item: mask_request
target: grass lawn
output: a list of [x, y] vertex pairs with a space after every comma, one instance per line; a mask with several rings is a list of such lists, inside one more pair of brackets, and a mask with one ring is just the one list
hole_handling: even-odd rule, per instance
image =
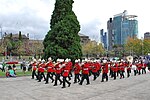
[[[26, 71], [25, 73], [21, 70], [16, 70], [17, 77], [18, 76], [27, 76], [31, 75], [31, 71]], [[0, 77], [6, 77], [6, 75], [4, 71], [3, 73], [0, 69]]]

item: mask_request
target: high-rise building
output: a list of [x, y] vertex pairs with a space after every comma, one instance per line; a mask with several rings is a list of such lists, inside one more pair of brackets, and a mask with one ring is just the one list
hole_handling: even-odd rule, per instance
[[106, 50], [107, 48], [107, 32], [104, 32], [104, 29], [101, 29], [100, 32], [101, 42], [103, 45]]
[[114, 45], [118, 45], [120, 46], [126, 43], [127, 38], [129, 37], [133, 38], [137, 36], [138, 32], [138, 21], [136, 19], [137, 16], [135, 15], [127, 15], [127, 11], [125, 10], [124, 12], [116, 15], [114, 15], [113, 20], [111, 17], [107, 23], [108, 37], [108, 49], [111, 50], [113, 46]]
[[113, 25], [112, 20], [113, 22], [112, 18], [110, 18], [107, 23], [107, 27], [108, 39], [108, 50], [112, 50], [114, 43], [114, 38]]

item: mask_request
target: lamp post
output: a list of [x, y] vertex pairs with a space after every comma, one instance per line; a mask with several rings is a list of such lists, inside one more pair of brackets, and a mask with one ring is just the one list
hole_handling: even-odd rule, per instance
[[143, 45], [143, 39], [144, 41], [143, 37], [141, 37], [142, 43], [142, 56], [144, 55], [144, 51], [143, 48], [144, 50]]

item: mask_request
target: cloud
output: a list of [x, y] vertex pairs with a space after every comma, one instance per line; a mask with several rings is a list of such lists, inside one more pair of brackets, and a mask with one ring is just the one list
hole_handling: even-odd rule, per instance
[[[51, 3], [47, 4], [51, 0], [40, 1], [42, 0], [32, 0], [32, 3], [31, 0], [11, 0], [4, 0], [0, 1], [0, 6], [5, 9], [2, 12], [2, 8], [0, 11], [0, 24], [2, 28], [3, 32], [12, 33], [16, 34], [17, 33], [20, 31], [22, 31], [23, 34], [27, 34], [28, 32], [30, 34], [30, 38], [39, 39], [44, 39], [44, 38], [48, 31], [50, 26], [50, 19], [52, 11], [52, 8], [50, 7]], [[47, 8], [51, 8], [50, 10]], [[35, 4], [34, 6], [32, 5]], [[29, 2], [30, 1], [30, 5]], [[36, 1], [36, 3], [34, 2]], [[4, 4], [6, 5], [3, 5]]]
[[[104, 31], [107, 31], [107, 20], [114, 15], [122, 12], [126, 9], [129, 13], [130, 14], [134, 14], [138, 16], [139, 24], [139, 30], [140, 36], [142, 36], [144, 32], [149, 31], [149, 19], [150, 15], [148, 14], [149, 10], [149, 0], [144, 0], [144, 2], [139, 0], [74, 0], [73, 10], [78, 18], [79, 21], [81, 26], [81, 30], [80, 33], [87, 35], [94, 39], [98, 37], [100, 32], [100, 29], [104, 29]], [[56, 0], [0, 0], [0, 8], [1, 6], [0, 13], [0, 24], [3, 28], [3, 32], [16, 33], [19, 31], [22, 31], [22, 33], [30, 33], [30, 38], [39, 39], [43, 39], [49, 30], [51, 16], [54, 9], [54, 5]]]
[[15, 13], [11, 13], [3, 15], [0, 14], [1, 18], [0, 21], [2, 24], [3, 31], [6, 31], [8, 33], [18, 33], [18, 31], [22, 31], [23, 34], [27, 34], [27, 33], [31, 34], [31, 38], [34, 38], [34, 36], [38, 36], [36, 38], [42, 39], [48, 30], [49, 26], [47, 22], [36, 15], [35, 11], [32, 10], [27, 8], [25, 8], [20, 11], [22, 12]]
[[81, 24], [81, 33], [86, 35], [90, 37], [90, 38], [94, 40], [99, 41], [100, 37], [99, 39], [100, 36], [99, 35], [101, 22], [97, 19], [93, 19], [93, 20], [85, 24]]

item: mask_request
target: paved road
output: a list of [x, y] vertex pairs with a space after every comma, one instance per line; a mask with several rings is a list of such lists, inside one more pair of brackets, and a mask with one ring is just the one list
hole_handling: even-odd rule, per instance
[[59, 84], [57, 87], [54, 87], [52, 83], [48, 84], [44, 84], [44, 81], [40, 82], [40, 83], [35, 80], [32, 80], [31, 77], [27, 76], [28, 77], [7, 78], [0, 78], [0, 100], [150, 100], [150, 73], [147, 73], [147, 74], [135, 76], [132, 75], [131, 77], [122, 79], [117, 78], [117, 80], [114, 80], [110, 78], [108, 82], [99, 82], [101, 81], [101, 77], [96, 80], [97, 81], [92, 81], [92, 79], [90, 79], [91, 84], [89, 85], [84, 85], [86, 84], [85, 80], [84, 83], [82, 86], [77, 84], [71, 84], [71, 87], [68, 87], [64, 89], [63, 90]]

